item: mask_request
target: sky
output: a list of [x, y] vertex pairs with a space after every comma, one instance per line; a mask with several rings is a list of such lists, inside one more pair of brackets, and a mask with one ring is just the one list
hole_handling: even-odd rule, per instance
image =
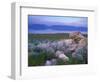
[[63, 33], [70, 32], [74, 31], [87, 32], [88, 26], [88, 18], [86, 17], [77, 17], [63, 16], [44, 16], [40, 15], [42, 16], [36, 15], [29, 15], [28, 18], [28, 29], [29, 33]]

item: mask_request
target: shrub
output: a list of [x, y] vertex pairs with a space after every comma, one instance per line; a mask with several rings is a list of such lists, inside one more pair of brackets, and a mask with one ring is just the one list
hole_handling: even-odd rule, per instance
[[44, 65], [44, 64], [46, 60], [46, 54], [42, 52], [38, 55], [29, 55], [28, 58], [28, 65], [31, 66], [40, 66]]

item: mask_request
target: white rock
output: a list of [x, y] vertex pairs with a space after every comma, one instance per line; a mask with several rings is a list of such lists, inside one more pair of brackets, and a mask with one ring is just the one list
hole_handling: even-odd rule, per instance
[[62, 51], [58, 51], [57, 50], [56, 55], [59, 59], [61, 59], [65, 61], [69, 61], [69, 57], [67, 57]]
[[64, 40], [64, 43], [67, 45], [69, 45], [73, 43], [74, 41], [71, 39], [68, 39]]
[[65, 61], [69, 61], [69, 56], [68, 58], [65, 54], [61, 54], [60, 53], [59, 58]]
[[47, 60], [45, 64], [47, 66], [52, 65], [52, 62], [49, 60]]

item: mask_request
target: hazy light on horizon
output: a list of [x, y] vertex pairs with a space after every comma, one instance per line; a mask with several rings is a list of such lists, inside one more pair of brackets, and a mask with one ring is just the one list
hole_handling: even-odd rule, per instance
[[[36, 32], [34, 31], [39, 30], [43, 31], [44, 30], [45, 31], [49, 29], [50, 30], [51, 28], [52, 32], [54, 29], [55, 33], [57, 31], [61, 31], [59, 30], [64, 31], [69, 31], [76, 30], [79, 31], [77, 29], [79, 29], [80, 32], [80, 28], [82, 31], [86, 31], [87, 33], [88, 22], [88, 18], [86, 17], [78, 17], [64, 16], [43, 16], [33, 15], [29, 15], [28, 18], [28, 28], [30, 33], [30, 31], [33, 32], [31, 31]], [[59, 27], [53, 27], [55, 28], [51, 27], [54, 26], [55, 25], [62, 26], [58, 28]], [[68, 30], [68, 28], [71, 28], [71, 30]], [[79, 27], [77, 28], [73, 28], [75, 27]], [[41, 25], [43, 26], [38, 26]], [[71, 27], [72, 25], [73, 27]]]

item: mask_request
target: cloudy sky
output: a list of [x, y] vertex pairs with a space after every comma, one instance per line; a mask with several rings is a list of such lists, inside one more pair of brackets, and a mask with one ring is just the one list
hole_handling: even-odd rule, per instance
[[75, 17], [61, 16], [43, 16], [33, 15], [29, 15], [28, 18], [28, 28], [29, 32], [34, 33], [61, 33], [65, 32], [63, 33], [70, 31], [78, 31], [87, 32], [88, 22], [88, 21], [87, 17]]

